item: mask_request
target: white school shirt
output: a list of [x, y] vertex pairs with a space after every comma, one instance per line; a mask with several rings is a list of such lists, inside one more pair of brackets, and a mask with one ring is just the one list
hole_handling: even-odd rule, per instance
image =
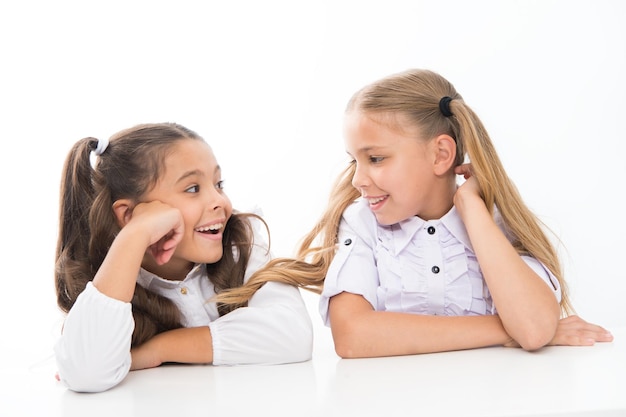
[[[276, 282], [268, 282], [251, 297], [247, 307], [239, 308], [219, 318], [215, 302], [207, 302], [215, 293], [213, 285], [208, 278], [205, 264], [195, 266], [183, 281], [168, 281], [141, 269], [137, 280], [138, 284], [172, 300], [180, 309], [184, 327], [206, 326], [210, 327], [213, 343], [213, 365], [277, 364], [305, 361], [311, 359], [313, 338], [312, 322], [300, 293], [296, 287]], [[97, 392], [107, 390], [122, 381], [128, 373], [131, 365], [130, 343], [134, 325], [131, 304], [111, 298], [101, 293], [89, 282], [69, 312], [64, 323], [63, 332], [54, 347], [59, 376], [62, 383], [72, 390], [84, 392]], [[270, 259], [267, 247], [259, 235], [259, 230], [255, 230], [255, 242], [243, 281]]]
[[[342, 292], [347, 292], [363, 296], [376, 311], [389, 311], [431, 315], [447, 315], [452, 316], [497, 314], [492, 298], [485, 282], [466, 230], [458, 213], [454, 207], [441, 219], [426, 221], [416, 216], [389, 226], [379, 225], [366, 200], [359, 199], [344, 212], [339, 228], [337, 252], [328, 270], [319, 304], [320, 313], [325, 324], [329, 327], [328, 308], [330, 298]], [[561, 297], [561, 290], [557, 279], [537, 259], [527, 256], [521, 257], [549, 286], [559, 302]], [[508, 236], [496, 211], [495, 219], [500, 228]]]

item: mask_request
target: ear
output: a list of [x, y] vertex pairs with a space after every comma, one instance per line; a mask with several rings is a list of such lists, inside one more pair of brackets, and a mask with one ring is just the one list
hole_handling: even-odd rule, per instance
[[122, 199], [114, 202], [112, 207], [118, 224], [121, 229], [129, 222], [132, 217], [132, 212], [134, 207], [134, 203], [129, 199]]
[[457, 150], [456, 143], [452, 137], [446, 134], [438, 135], [434, 140], [435, 157], [434, 166], [434, 173], [437, 175], [444, 175], [450, 171], [454, 164]]

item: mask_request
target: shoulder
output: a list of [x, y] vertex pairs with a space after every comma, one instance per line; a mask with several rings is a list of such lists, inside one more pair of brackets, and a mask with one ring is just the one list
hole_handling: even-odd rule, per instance
[[372, 232], [376, 230], [378, 224], [374, 215], [368, 206], [367, 200], [357, 199], [345, 210], [342, 216], [342, 222], [348, 226], [354, 231], [359, 233], [368, 231]]

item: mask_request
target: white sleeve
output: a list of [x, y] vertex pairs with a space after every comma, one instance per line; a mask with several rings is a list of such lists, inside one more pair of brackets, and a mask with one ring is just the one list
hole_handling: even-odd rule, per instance
[[358, 206], [352, 205], [344, 214], [339, 226], [337, 251], [328, 269], [319, 303], [319, 311], [324, 324], [330, 326], [328, 311], [330, 298], [341, 293], [346, 292], [363, 296], [375, 310], [379, 309], [377, 292], [380, 285], [376, 260], [374, 255], [372, 226], [359, 217]]
[[[260, 364], [279, 364], [305, 361], [312, 358], [313, 334], [312, 323], [299, 289], [290, 285], [274, 282], [267, 282], [250, 299], [247, 307], [241, 307], [217, 319], [209, 324], [213, 341], [213, 365]], [[267, 245], [261, 237], [260, 229], [255, 227], [255, 244], [247, 267], [245, 281], [247, 281], [252, 273], [264, 265], [271, 257], [267, 250]]]
[[532, 257], [528, 256], [522, 256], [522, 258], [531, 268], [549, 287], [559, 303], [561, 302], [561, 288], [559, 283], [555, 276], [540, 262], [536, 259]]
[[311, 320], [298, 288], [283, 283], [268, 282], [250, 299], [248, 306], [237, 309], [217, 319], [209, 324], [213, 340], [213, 365], [265, 364], [279, 364], [306, 361], [312, 357], [313, 333]]
[[59, 377], [62, 383], [71, 390], [81, 392], [101, 392], [113, 387], [123, 380], [128, 373], [131, 365], [130, 349], [134, 323], [130, 304], [109, 297], [101, 293], [89, 282], [69, 312], [64, 322], [62, 334], [54, 348]]

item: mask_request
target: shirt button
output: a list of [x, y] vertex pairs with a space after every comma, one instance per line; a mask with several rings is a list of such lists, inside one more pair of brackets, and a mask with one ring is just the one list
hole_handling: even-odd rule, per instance
[[182, 287], [180, 290], [181, 294], [186, 295], [188, 293], [188, 289], [186, 287]]
[[438, 274], [440, 272], [440, 268], [437, 266], [433, 266], [431, 269], [431, 270], [434, 274]]
[[427, 229], [428, 234], [432, 235], [435, 234], [436, 229], [432, 226], [429, 226]]
[[344, 245], [348, 246], [349, 245], [352, 243], [352, 240], [348, 238], [348, 240], [347, 238], [344, 242]]

